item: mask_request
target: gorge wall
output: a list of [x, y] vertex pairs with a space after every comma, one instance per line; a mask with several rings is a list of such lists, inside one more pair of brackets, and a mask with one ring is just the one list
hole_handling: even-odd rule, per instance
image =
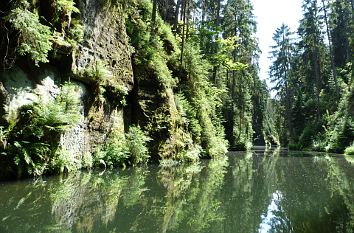
[[[2, 171], [1, 178], [18, 177], [51, 173], [98, 165], [125, 165], [125, 160], [134, 161], [142, 161], [132, 147], [139, 147], [141, 143], [148, 147], [150, 159], [196, 160], [202, 154], [211, 157], [217, 156], [226, 152], [226, 143], [218, 120], [214, 124], [211, 119], [216, 111], [213, 106], [201, 105], [197, 98], [206, 98], [206, 93], [201, 86], [198, 91], [192, 88], [183, 94], [176, 84], [188, 86], [193, 78], [207, 80], [206, 74], [194, 74], [179, 64], [180, 51], [170, 28], [158, 16], [156, 29], [151, 30], [151, 15], [152, 7], [150, 1], [68, 0], [63, 3], [55, 2], [50, 4], [45, 1], [2, 3], [1, 8], [2, 19], [0, 28], [2, 41], [0, 54], [3, 65], [0, 76], [1, 151], [0, 164]], [[130, 137], [132, 142], [138, 142], [129, 148], [129, 143], [121, 148], [121, 139], [132, 125], [142, 129], [147, 137], [142, 140], [134, 136]], [[113, 159], [118, 153], [121, 157]], [[186, 110], [193, 115], [187, 116]], [[207, 114], [202, 109], [208, 109]]]

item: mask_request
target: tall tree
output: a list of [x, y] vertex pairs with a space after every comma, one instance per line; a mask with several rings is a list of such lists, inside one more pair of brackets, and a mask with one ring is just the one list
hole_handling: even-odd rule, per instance
[[275, 83], [274, 89], [277, 90], [280, 97], [281, 102], [285, 102], [285, 125], [286, 131], [285, 140], [288, 141], [292, 127], [291, 116], [292, 116], [291, 111], [292, 104], [291, 103], [291, 93], [290, 74], [289, 76], [290, 68], [291, 57], [292, 45], [290, 39], [291, 34], [290, 29], [287, 25], [283, 24], [282, 23], [281, 27], [277, 28], [273, 36], [275, 44], [272, 48], [271, 55], [273, 62], [270, 68], [270, 76], [271, 82]]
[[336, 97], [338, 100], [339, 96], [339, 88], [338, 84], [336, 68], [334, 62], [334, 57], [332, 45], [332, 39], [330, 34], [328, 18], [328, 14], [327, 5], [325, 1], [326, 0], [321, 0], [322, 2], [322, 6], [324, 18], [324, 22], [325, 22], [327, 36], [329, 48], [329, 55], [331, 63], [331, 67], [333, 78], [335, 83]]
[[153, 0], [153, 4], [152, 17], [152, 30], [155, 30], [156, 23], [157, 7], [157, 0]]
[[232, 52], [233, 58], [235, 63], [242, 63], [247, 65], [246, 69], [227, 71], [230, 104], [225, 112], [232, 112], [225, 116], [226, 120], [225, 127], [229, 129], [232, 134], [227, 136], [232, 146], [239, 148], [248, 144], [252, 141], [253, 132], [252, 125], [252, 118], [253, 108], [251, 98], [252, 100], [252, 87], [258, 71], [257, 59], [259, 50], [255, 36], [256, 28], [256, 23], [254, 17], [252, 4], [247, 0], [228, 0], [223, 15], [224, 15], [223, 32], [225, 38], [234, 37], [238, 38], [237, 42], [238, 44]]
[[323, 73], [322, 66], [323, 52], [323, 48], [325, 47], [321, 33], [320, 24], [320, 18], [317, 0], [304, 0], [302, 6], [304, 14], [304, 18], [300, 22], [299, 34], [301, 38], [301, 47], [304, 51], [303, 58], [306, 63], [307, 73], [306, 77], [307, 81], [308, 92], [309, 94], [314, 93], [315, 97], [316, 105], [316, 119], [319, 120], [321, 115], [320, 98], [320, 93], [323, 86]]
[[173, 30], [176, 35], [178, 28], [178, 26], [179, 12], [181, 7], [182, 1], [183, 0], [177, 0], [176, 5], [175, 11], [174, 18]]
[[188, 21], [187, 9], [189, 0], [183, 0], [182, 8], [183, 20], [182, 33], [181, 38], [182, 36], [181, 52], [180, 61], [182, 66], [184, 51], [186, 36], [185, 34], [187, 25], [188, 24], [187, 19]]
[[350, 62], [354, 49], [350, 47], [350, 40], [353, 36], [353, 20], [354, 22], [353, 13], [354, 9], [353, 8], [353, 0], [335, 0], [331, 5], [331, 14], [329, 15], [330, 27], [330, 32], [332, 39], [334, 59], [334, 63], [336, 67], [343, 68], [345, 67], [346, 63]]
[[175, 14], [176, 4], [174, 0], [158, 0], [158, 7], [160, 15], [163, 20], [171, 25], [174, 25], [175, 19]]

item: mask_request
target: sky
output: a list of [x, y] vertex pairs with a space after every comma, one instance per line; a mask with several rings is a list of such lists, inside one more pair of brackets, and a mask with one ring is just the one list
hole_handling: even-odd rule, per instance
[[[262, 80], [268, 78], [268, 69], [271, 63], [270, 59], [268, 59], [269, 55], [270, 47], [273, 43], [272, 36], [276, 29], [283, 23], [288, 25], [292, 31], [296, 31], [299, 25], [299, 21], [302, 17], [301, 6], [301, 0], [251, 0], [253, 4], [254, 8], [254, 15], [256, 16], [257, 24], [257, 36], [259, 40], [259, 46], [262, 52], [259, 62], [260, 68], [260, 77]], [[268, 86], [271, 86], [268, 81]]]

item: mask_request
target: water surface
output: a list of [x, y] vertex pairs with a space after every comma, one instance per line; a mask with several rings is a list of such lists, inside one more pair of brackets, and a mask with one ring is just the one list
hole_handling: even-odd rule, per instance
[[84, 232], [111, 233], [132, 232], [159, 233], [169, 232], [173, 233], [204, 232], [222, 233], [275, 232], [312, 232], [317, 233], [354, 232], [354, 166], [341, 156], [326, 156], [319, 154], [307, 154], [300, 152], [289, 155], [275, 151], [256, 151], [252, 152], [232, 152], [224, 159], [203, 161], [199, 164], [190, 164], [173, 167], [161, 167], [154, 165], [143, 167], [135, 167], [107, 172], [80, 172], [64, 177], [60, 176], [0, 184], [0, 233], [69, 232]]

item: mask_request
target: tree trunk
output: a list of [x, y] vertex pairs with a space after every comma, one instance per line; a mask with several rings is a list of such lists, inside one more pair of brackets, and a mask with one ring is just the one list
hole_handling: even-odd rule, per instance
[[[312, 47], [313, 49], [313, 62], [315, 74], [316, 83], [317, 89], [316, 87], [317, 112], [316, 117], [317, 115], [317, 120], [320, 119], [320, 113], [321, 115], [320, 108], [320, 92], [322, 88], [321, 67], [320, 56], [319, 47], [318, 49], [319, 42], [318, 33], [316, 29], [314, 32], [313, 31], [315, 37], [313, 43]], [[314, 4], [314, 10], [317, 15], [318, 12], [317, 8], [317, 4], [315, 1]], [[314, 24], [317, 22], [313, 22]]]
[[181, 0], [182, 2], [182, 6], [180, 16], [180, 20], [183, 21], [184, 19], [185, 12], [185, 8], [186, 2], [188, 0]]
[[[221, 0], [217, 0], [216, 18], [215, 22], [216, 34], [217, 32], [216, 37], [215, 39], [218, 40], [219, 36], [219, 30], [220, 20], [220, 16]], [[217, 72], [218, 68], [215, 64], [213, 67], [213, 78], [214, 84], [217, 84]], [[214, 54], [217, 54], [218, 50], [218, 45], [216, 41], [215, 40], [214, 50]]]
[[186, 11], [187, 1], [189, 0], [183, 0], [183, 8], [182, 6], [183, 14], [183, 21], [182, 38], [181, 52], [180, 61], [182, 67], [183, 64], [183, 57], [185, 41], [185, 34], [186, 18]]
[[326, 0], [322, 0], [322, 4], [324, 13], [324, 17], [325, 21], [327, 35], [329, 47], [331, 65], [332, 73], [334, 80], [335, 84], [336, 94], [337, 100], [339, 97], [339, 90], [337, 78], [336, 68], [334, 62], [334, 55], [332, 45], [332, 39], [330, 34], [328, 21], [327, 12], [325, 1]]
[[178, 30], [178, 26], [179, 12], [182, 1], [183, 0], [177, 0], [177, 2], [175, 12], [174, 25], [173, 27], [175, 35], [176, 35]]
[[152, 17], [152, 31], [154, 31], [156, 26], [156, 22], [157, 8], [157, 0], [153, 0], [153, 4]]

